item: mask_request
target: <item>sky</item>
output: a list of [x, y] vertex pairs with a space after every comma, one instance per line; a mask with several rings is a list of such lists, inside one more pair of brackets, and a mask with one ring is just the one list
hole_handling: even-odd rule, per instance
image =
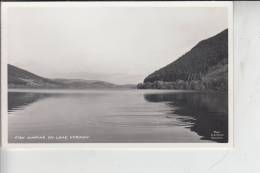
[[200, 41], [215, 35], [222, 31], [228, 27], [228, 18], [227, 9], [223, 7], [111, 7], [95, 7], [91, 6], [65, 7], [60, 6], [30, 7], [22, 6], [24, 7], [9, 7], [5, 16], [7, 23], [3, 26], [6, 30], [8, 63], [12, 64], [41, 76], [51, 78], [79, 78], [93, 80], [101, 80], [119, 84], [135, 84], [143, 81], [146, 76], [155, 71], [172, 62], [188, 51]]

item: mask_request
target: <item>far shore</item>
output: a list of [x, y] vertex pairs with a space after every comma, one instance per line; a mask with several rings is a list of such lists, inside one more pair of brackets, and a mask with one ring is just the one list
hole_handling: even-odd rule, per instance
[[100, 89], [102, 88], [97, 89], [93, 88], [87, 89], [66, 89], [42, 88], [8, 88], [8, 92], [21, 92], [39, 93], [69, 93], [67, 92], [74, 93], [82, 93], [86, 92], [105, 91], [127, 91], [131, 90], [142, 91], [163, 92], [167, 92], [186, 93], [192, 93], [196, 92], [203, 93], [228, 93], [226, 92], [217, 91], [211, 90], [201, 90], [175, 89], [146, 89], [128, 88], [116, 88], [112, 89], [110, 88], [106, 88]]

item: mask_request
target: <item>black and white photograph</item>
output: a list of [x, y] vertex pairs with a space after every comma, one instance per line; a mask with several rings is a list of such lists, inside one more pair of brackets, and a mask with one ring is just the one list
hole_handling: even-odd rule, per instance
[[59, 144], [118, 143], [129, 144], [133, 143], [172, 144], [188, 144], [199, 143], [203, 144], [232, 143], [233, 138], [232, 75], [232, 22], [229, 17], [232, 11], [229, 5], [172, 5], [134, 5], [110, 3], [104, 4], [86, 2], [79, 5], [66, 5], [66, 3], [45, 3], [41, 6], [36, 3], [30, 5], [15, 3], [6, 3], [2, 8], [2, 84], [6, 84], [2, 89], [2, 110], [6, 135], [4, 135], [7, 144]]

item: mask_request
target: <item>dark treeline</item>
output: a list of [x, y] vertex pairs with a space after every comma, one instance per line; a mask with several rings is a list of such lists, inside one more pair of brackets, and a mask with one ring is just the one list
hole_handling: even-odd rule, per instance
[[188, 52], [175, 61], [168, 65], [156, 71], [148, 76], [144, 79], [144, 83], [138, 84], [138, 88], [142, 88], [171, 89], [204, 89], [223, 90], [227, 90], [228, 86], [228, 34], [228, 30], [226, 29], [220, 33], [208, 39], [204, 40], [200, 42]]

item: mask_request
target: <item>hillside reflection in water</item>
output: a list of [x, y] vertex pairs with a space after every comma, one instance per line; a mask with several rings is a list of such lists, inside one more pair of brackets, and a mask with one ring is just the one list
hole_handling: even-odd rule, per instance
[[[210, 142], [219, 142], [223, 143], [228, 141], [228, 105], [227, 94], [212, 92], [206, 93], [179, 91], [147, 90], [102, 91], [97, 90], [72, 93], [74, 91], [59, 92], [54, 91], [40, 92], [8, 92], [8, 99], [9, 125], [9, 141], [23, 143], [52, 142], [56, 143], [63, 142], [155, 142]], [[86, 135], [91, 137], [89, 139], [78, 141], [64, 141], [60, 140], [52, 141], [18, 140], [14, 137], [18, 135], [19, 136], [44, 135]]]
[[[202, 140], [211, 140], [219, 142], [228, 142], [228, 97], [226, 93], [203, 92], [201, 93], [196, 92], [192, 93], [180, 93], [146, 94], [144, 95], [145, 99], [150, 102], [163, 102], [173, 108], [172, 110], [172, 114], [177, 114], [183, 117], [178, 119], [187, 122], [191, 123], [190, 130], [191, 130], [202, 136]], [[219, 137], [211, 137], [215, 134], [220, 134]], [[168, 118], [172, 118], [169, 115]]]

